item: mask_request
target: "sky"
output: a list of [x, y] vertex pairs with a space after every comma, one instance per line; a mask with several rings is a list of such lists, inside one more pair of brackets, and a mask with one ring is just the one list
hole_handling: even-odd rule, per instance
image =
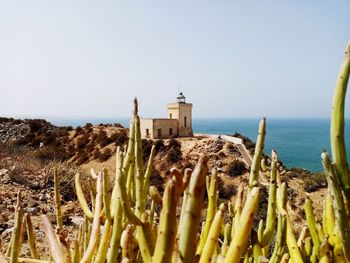
[[166, 117], [166, 103], [174, 102], [179, 91], [184, 93], [188, 102], [193, 103], [193, 116], [200, 118], [245, 118], [266, 116], [272, 118], [329, 117], [334, 86], [343, 57], [345, 45], [350, 38], [350, 4], [348, 0], [316, 1], [267, 1], [213, 1], [152, 1], [93, 1], [65, 0], [0, 1], [0, 116], [19, 117], [100, 118], [129, 117], [132, 111], [133, 98], [137, 96], [140, 106], [140, 115], [144, 117]]

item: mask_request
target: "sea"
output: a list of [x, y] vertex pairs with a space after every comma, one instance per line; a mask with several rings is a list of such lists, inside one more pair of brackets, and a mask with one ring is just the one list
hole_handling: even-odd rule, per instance
[[[291, 119], [273, 118], [267, 120], [267, 131], [265, 141], [264, 153], [270, 155], [272, 149], [277, 150], [280, 160], [289, 168], [296, 167], [308, 170], [314, 172], [319, 172], [323, 171], [320, 154], [325, 150], [331, 155], [329, 134], [330, 120], [325, 118], [313, 119]], [[233, 134], [236, 132], [248, 137], [252, 140], [256, 141], [259, 123], [259, 119], [249, 118], [251, 119], [225, 118], [198, 118], [193, 120], [193, 127], [194, 133], [223, 134]], [[59, 126], [74, 126], [72, 127], [82, 126], [86, 123], [98, 124], [103, 123], [120, 123], [125, 127], [129, 127], [129, 119], [124, 118], [120, 119], [64, 119], [52, 118], [48, 121]], [[349, 127], [350, 123], [350, 119], [346, 119], [345, 134], [348, 156], [350, 153], [350, 132]]]

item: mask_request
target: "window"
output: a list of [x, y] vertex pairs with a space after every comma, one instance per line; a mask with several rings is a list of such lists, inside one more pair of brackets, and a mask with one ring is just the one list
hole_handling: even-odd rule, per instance
[[146, 137], [148, 138], [150, 134], [149, 133], [149, 129], [146, 129]]
[[161, 129], [158, 129], [158, 138], [161, 138]]
[[187, 116], [185, 116], [184, 119], [184, 127], [187, 127]]
[[173, 129], [171, 128], [169, 128], [169, 135], [172, 136], [173, 134]]
[[170, 119], [172, 119], [172, 113], [170, 113], [169, 116]]

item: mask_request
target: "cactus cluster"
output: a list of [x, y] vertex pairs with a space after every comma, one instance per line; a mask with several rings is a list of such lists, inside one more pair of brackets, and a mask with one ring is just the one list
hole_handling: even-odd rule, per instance
[[[0, 255], [0, 262], [106, 262], [144, 262], [149, 263], [174, 262], [221, 262], [226, 263], [237, 262], [350, 262], [350, 172], [347, 162], [344, 138], [344, 103], [350, 67], [350, 44], [348, 44], [345, 58], [335, 90], [331, 124], [331, 140], [333, 163], [327, 153], [322, 153], [322, 160], [328, 184], [322, 219], [315, 218], [310, 199], [306, 199], [304, 204], [306, 223], [300, 234], [296, 236], [293, 230], [293, 223], [289, 214], [287, 186], [280, 178], [277, 153], [273, 151], [271, 155], [271, 165], [267, 168], [262, 159], [266, 127], [265, 119], [261, 120], [248, 185], [240, 185], [235, 198], [228, 202], [219, 204], [218, 191], [218, 176], [216, 170], [208, 171], [206, 155], [201, 156], [194, 170], [186, 169], [182, 172], [176, 169], [171, 170], [163, 195], [158, 192], [157, 188], [150, 185], [154, 152], [154, 146], [145, 167], [143, 162], [141, 145], [140, 122], [136, 99], [130, 129], [129, 142], [125, 149], [117, 148], [115, 181], [111, 186], [107, 171], [90, 172], [95, 184], [91, 189], [91, 205], [86, 201], [80, 182], [79, 174], [75, 176], [76, 193], [85, 218], [73, 241], [65, 234], [62, 222], [57, 172], [55, 175], [56, 226], [55, 230], [47, 216], [41, 216], [50, 249], [50, 260], [41, 259], [36, 247], [30, 216], [22, 213], [20, 192], [18, 196], [14, 230], [6, 255]], [[267, 216], [254, 228], [255, 216], [259, 206], [262, 176], [270, 178]], [[26, 230], [32, 258], [19, 258], [24, 232]], [[207, 194], [208, 203], [205, 209], [205, 198]]]

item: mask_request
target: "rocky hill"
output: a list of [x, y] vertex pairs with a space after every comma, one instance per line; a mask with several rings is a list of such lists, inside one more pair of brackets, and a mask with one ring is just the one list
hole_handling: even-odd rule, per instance
[[[81, 173], [87, 187], [89, 181], [91, 168], [97, 171], [106, 168], [113, 179], [115, 171], [115, 153], [118, 146], [123, 148], [128, 139], [128, 130], [117, 124], [111, 125], [95, 125], [87, 124], [83, 127], [57, 127], [44, 120], [19, 120], [0, 118], [0, 239], [8, 243], [13, 225], [13, 213], [16, 200], [16, 193], [21, 190], [26, 212], [31, 212], [34, 222], [40, 222], [37, 216], [41, 213], [48, 214], [54, 221], [53, 190], [53, 170], [58, 168], [63, 206], [63, 216], [66, 223], [74, 229], [74, 220], [81, 215], [81, 211], [77, 208], [74, 190], [73, 176], [77, 172]], [[243, 161], [240, 152], [235, 145], [220, 139], [213, 139], [205, 137], [188, 138], [161, 140], [142, 140], [142, 146], [146, 164], [153, 143], [155, 147], [154, 169], [151, 179], [151, 185], [155, 185], [161, 192], [172, 167], [176, 167], [180, 169], [193, 168], [200, 155], [204, 153], [208, 156], [208, 165], [210, 170], [216, 168], [220, 179], [219, 190], [219, 198], [228, 200], [235, 195], [238, 185], [243, 182], [247, 182], [249, 169]], [[320, 216], [325, 190], [325, 180], [321, 174], [313, 174], [307, 171], [295, 168], [287, 169], [280, 164], [281, 179], [289, 184], [289, 204], [294, 212], [292, 216], [294, 222], [300, 222], [300, 226], [296, 226], [297, 230], [301, 228], [304, 222], [304, 218], [302, 206], [306, 195], [310, 195], [316, 210], [316, 215]], [[250, 150], [254, 150], [254, 143], [245, 137], [245, 142]], [[266, 197], [268, 189], [263, 186], [264, 192], [262, 206], [267, 205]], [[44, 238], [39, 226], [36, 225], [38, 238]], [[268, 167], [269, 159], [266, 154], [265, 162]], [[46, 251], [46, 247], [41, 247], [42, 251]]]

